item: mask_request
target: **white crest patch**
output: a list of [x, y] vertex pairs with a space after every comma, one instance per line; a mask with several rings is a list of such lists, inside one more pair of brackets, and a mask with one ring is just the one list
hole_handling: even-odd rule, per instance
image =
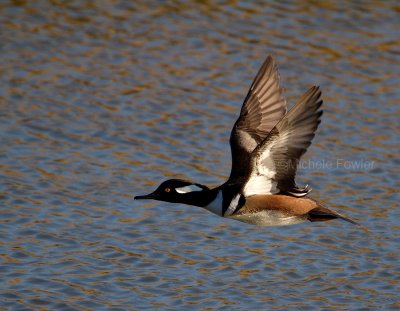
[[200, 187], [196, 185], [192, 184], [193, 185], [190, 185], [178, 188], [175, 188], [176, 192], [181, 193], [181, 194], [188, 193], [196, 191], [200, 191], [204, 190]]

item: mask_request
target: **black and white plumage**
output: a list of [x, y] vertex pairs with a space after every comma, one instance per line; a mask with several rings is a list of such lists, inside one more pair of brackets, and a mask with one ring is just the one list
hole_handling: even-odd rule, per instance
[[312, 87], [286, 115], [287, 105], [280, 82], [280, 77], [276, 66], [271, 56], [268, 55], [252, 84], [242, 107], [240, 115], [232, 130], [230, 140], [232, 155], [232, 167], [229, 181], [245, 177], [243, 193], [246, 196], [257, 194], [268, 194], [285, 193], [303, 197], [312, 190], [307, 187], [301, 188], [297, 187], [294, 181], [298, 162], [309, 146], [320, 121], [322, 113], [319, 109], [322, 103], [321, 94], [318, 87]]
[[295, 177], [298, 163], [301, 157], [306, 151], [315, 135], [315, 132], [320, 122], [320, 118], [322, 114], [320, 107], [322, 103], [321, 93], [318, 87], [314, 86], [306, 92], [300, 100], [272, 129], [263, 142], [258, 145], [250, 155], [250, 159], [249, 176], [245, 182], [244, 189], [244, 195], [249, 196], [257, 194], [273, 194], [280, 193], [291, 194], [297, 196], [304, 196], [310, 191], [307, 187], [300, 189], [295, 185]]
[[305, 197], [311, 190], [307, 187], [298, 187], [295, 182], [297, 166], [302, 156], [310, 145], [320, 122], [322, 101], [320, 87], [314, 86], [305, 93], [288, 113], [278, 71], [272, 56], [268, 56], [255, 78], [245, 99], [239, 116], [232, 129], [230, 139], [232, 158], [232, 166], [229, 179], [221, 186], [211, 189], [201, 184], [175, 179], [164, 181], [153, 193], [143, 196], [136, 196], [135, 199], [148, 199], [199, 206], [204, 208], [218, 215], [257, 225], [287, 225], [302, 222], [307, 219], [311, 221], [323, 221], [338, 218], [354, 223], [354, 221], [334, 211], [323, 206], [311, 198]]
[[286, 100], [283, 94], [283, 90], [280, 84], [280, 77], [274, 61], [272, 57], [268, 56], [256, 76], [243, 103], [239, 117], [235, 123], [231, 132], [230, 141], [232, 157], [232, 166], [230, 179], [234, 179], [246, 175], [248, 172], [250, 164], [250, 155], [257, 146], [262, 143], [272, 129], [282, 117], [286, 114], [287, 108]]

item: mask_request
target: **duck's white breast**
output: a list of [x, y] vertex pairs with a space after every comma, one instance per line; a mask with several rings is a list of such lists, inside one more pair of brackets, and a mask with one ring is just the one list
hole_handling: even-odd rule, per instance
[[288, 216], [278, 211], [265, 210], [267, 211], [259, 211], [259, 212], [240, 215], [231, 215], [226, 218], [231, 218], [239, 221], [255, 225], [262, 226], [276, 226], [291, 225], [303, 222], [307, 219], [306, 216]]

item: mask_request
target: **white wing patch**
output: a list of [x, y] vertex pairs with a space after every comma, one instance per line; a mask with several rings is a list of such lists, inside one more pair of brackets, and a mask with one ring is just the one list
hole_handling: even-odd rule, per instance
[[277, 186], [277, 182], [273, 181], [276, 174], [276, 169], [271, 156], [271, 148], [267, 148], [266, 150], [262, 151], [255, 161], [255, 168], [250, 176], [249, 180], [246, 183], [243, 192], [244, 196], [248, 197], [252, 195], [263, 194], [273, 194], [278, 192]]
[[[269, 144], [267, 148], [259, 150], [259, 153], [253, 161], [255, 167], [252, 172], [249, 179], [245, 185], [243, 194], [247, 197], [252, 195], [261, 194], [274, 194], [279, 192], [275, 178], [277, 173], [277, 169], [275, 165], [274, 160], [272, 156], [275, 151], [274, 148], [281, 148], [287, 144], [290, 137], [290, 132], [282, 133], [278, 140], [274, 140]], [[278, 165], [287, 165], [284, 163], [275, 163]]]
[[258, 175], [254, 174], [256, 175], [252, 175], [246, 184], [243, 193], [245, 197], [248, 197], [253, 195], [262, 194], [273, 194], [278, 192], [277, 185], [278, 184], [268, 177], [264, 175]]
[[192, 184], [193, 185], [184, 186], [186, 187], [175, 188], [176, 192], [183, 194], [186, 193], [197, 191], [202, 191], [203, 189], [196, 185]]

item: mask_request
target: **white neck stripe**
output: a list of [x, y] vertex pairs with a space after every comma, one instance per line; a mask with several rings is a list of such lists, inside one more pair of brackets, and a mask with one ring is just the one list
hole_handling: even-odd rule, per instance
[[240, 195], [241, 196], [239, 192], [231, 201], [229, 206], [227, 210], [225, 211], [224, 215], [225, 217], [228, 216], [232, 215], [237, 208], [239, 204]]
[[204, 208], [211, 212], [220, 216], [222, 216], [222, 209], [223, 197], [222, 192], [223, 191], [219, 190], [217, 195], [213, 201], [212, 201], [206, 206]]

